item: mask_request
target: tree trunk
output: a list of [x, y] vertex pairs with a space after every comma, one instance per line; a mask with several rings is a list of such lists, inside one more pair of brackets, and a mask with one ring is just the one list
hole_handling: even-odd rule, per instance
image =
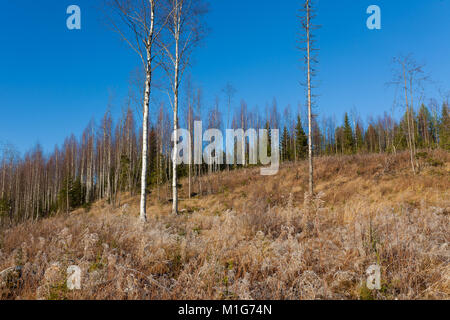
[[143, 120], [142, 157], [141, 187], [140, 215], [141, 222], [147, 222], [146, 203], [147, 166], [148, 146], [148, 128], [149, 108], [151, 87], [152, 73], [152, 53], [151, 49], [153, 44], [154, 16], [155, 5], [153, 1], [151, 1], [151, 21], [150, 30], [146, 45], [147, 60], [146, 69], [146, 78], [144, 100]]
[[172, 186], [173, 200], [172, 213], [177, 215], [178, 211], [178, 199], [177, 176], [177, 165], [176, 161], [178, 152], [177, 144], [178, 136], [178, 100], [179, 78], [180, 59], [179, 44], [180, 38], [181, 16], [181, 8], [177, 1], [174, 18], [175, 19], [174, 28], [175, 45], [174, 76], [173, 90], [174, 96], [174, 108], [173, 112], [174, 120], [174, 133], [173, 163], [172, 168], [173, 172], [172, 177]]
[[311, 98], [312, 100], [311, 93], [311, 59], [310, 54], [311, 56], [310, 39], [310, 7], [309, 0], [307, 0], [306, 12], [307, 12], [306, 20], [307, 20], [306, 26], [307, 40], [307, 80], [308, 102], [308, 126], [309, 130], [308, 135], [308, 143], [309, 165], [309, 192], [312, 197], [314, 190], [313, 173], [312, 136], [312, 103]]
[[189, 141], [189, 152], [188, 177], [188, 185], [189, 183], [188, 190], [189, 188], [188, 193], [189, 191], [188, 197], [190, 200], [192, 192], [191, 189], [191, 181], [192, 161], [192, 137], [193, 135], [191, 131], [191, 125], [192, 119], [190, 102], [189, 101], [188, 117], [188, 121]]
[[176, 161], [178, 152], [177, 144], [178, 132], [178, 73], [179, 75], [178, 68], [178, 45], [177, 43], [176, 56], [175, 71], [174, 94], [174, 115], [173, 113], [174, 119], [174, 130], [173, 134], [174, 136], [173, 159], [172, 168], [172, 192], [173, 200], [172, 213], [177, 215], [178, 211], [178, 199], [177, 176], [177, 165]]
[[405, 92], [406, 112], [407, 118], [408, 138], [408, 144], [410, 151], [410, 158], [413, 174], [415, 174], [414, 155], [413, 147], [412, 146], [411, 127], [410, 118], [411, 116], [408, 102], [407, 83], [405, 67], [403, 64], [403, 73], [405, 84]]
[[142, 148], [142, 161], [141, 184], [141, 188], [140, 211], [140, 219], [143, 223], [147, 221], [146, 205], [146, 187], [147, 167], [148, 145], [148, 129], [149, 107], [150, 94], [151, 78], [151, 55], [149, 51], [147, 55], [147, 60], [146, 79], [144, 100], [143, 121], [143, 135], [142, 139], [143, 143]]

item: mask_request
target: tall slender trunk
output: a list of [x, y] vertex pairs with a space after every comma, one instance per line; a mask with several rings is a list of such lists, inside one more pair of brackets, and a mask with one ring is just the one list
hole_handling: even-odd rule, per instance
[[405, 85], [405, 96], [407, 121], [408, 137], [408, 146], [410, 150], [410, 158], [413, 174], [417, 173], [416, 172], [415, 170], [414, 159], [414, 153], [412, 143], [411, 131], [411, 127], [410, 116], [411, 118], [410, 110], [408, 102], [408, 98], [407, 83], [405, 67], [403, 64], [403, 73]]
[[173, 162], [172, 167], [172, 186], [173, 200], [172, 213], [177, 215], [178, 211], [178, 198], [177, 177], [177, 166], [176, 162], [178, 151], [177, 145], [178, 131], [178, 83], [179, 79], [178, 78], [179, 74], [178, 51], [178, 42], [177, 40], [176, 49], [175, 75], [174, 88], [174, 134]]
[[416, 154], [416, 147], [415, 130], [414, 111], [414, 105], [413, 86], [413, 78], [411, 74], [410, 79], [410, 113], [412, 136], [412, 144], [414, 157]]
[[[4, 198], [5, 183], [6, 175], [6, 166], [3, 162], [2, 167], [2, 189], [0, 198]], [[10, 172], [12, 172], [11, 170]]]
[[146, 76], [143, 113], [143, 126], [142, 149], [142, 161], [141, 184], [140, 214], [140, 218], [141, 222], [147, 222], [146, 203], [147, 166], [148, 146], [148, 128], [149, 108], [151, 88], [152, 72], [152, 50], [153, 41], [154, 19], [154, 14], [155, 6], [153, 1], [151, 1], [151, 22], [149, 36], [147, 40], [146, 47], [147, 58], [146, 69]]
[[146, 80], [144, 101], [143, 120], [143, 132], [142, 157], [142, 161], [141, 184], [141, 188], [140, 211], [140, 218], [142, 222], [147, 222], [146, 205], [146, 188], [147, 166], [148, 144], [148, 128], [149, 106], [150, 87], [151, 81], [151, 77], [149, 69], [149, 66], [147, 66], [147, 71]]
[[176, 162], [178, 151], [177, 145], [178, 135], [178, 99], [180, 58], [179, 45], [180, 38], [181, 16], [181, 7], [177, 1], [176, 5], [174, 17], [175, 56], [174, 63], [175, 61], [174, 70], [174, 82], [173, 86], [174, 100], [174, 124], [173, 122], [174, 129], [174, 133], [173, 163], [172, 168], [173, 171], [172, 176], [172, 186], [173, 200], [172, 213], [177, 215], [178, 211], [178, 199], [177, 176], [177, 166]]
[[310, 5], [309, 0], [307, 0], [306, 11], [306, 25], [307, 47], [307, 74], [308, 108], [308, 126], [309, 130], [308, 135], [308, 143], [309, 165], [309, 192], [312, 197], [314, 190], [313, 172], [312, 137], [312, 115], [311, 78], [311, 47], [310, 40], [311, 42], [310, 33]]
[[188, 192], [189, 192], [188, 197], [190, 200], [192, 192], [191, 191], [191, 183], [192, 159], [192, 139], [191, 124], [192, 120], [191, 109], [190, 103], [189, 102], [188, 117], [188, 121], [189, 141], [189, 152], [188, 177], [189, 188]]

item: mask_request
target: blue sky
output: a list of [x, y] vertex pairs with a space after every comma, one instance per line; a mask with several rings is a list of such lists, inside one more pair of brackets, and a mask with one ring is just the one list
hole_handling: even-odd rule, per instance
[[[23, 153], [38, 142], [49, 152], [72, 132], [78, 137], [91, 118], [99, 120], [106, 109], [112, 93], [112, 113], [117, 119], [127, 93], [130, 74], [139, 64], [138, 58], [103, 22], [97, 8], [98, 0], [47, 1], [24, 1], [2, 1], [0, 13], [0, 30], [2, 42], [0, 53], [0, 141], [12, 143]], [[334, 115], [340, 122], [344, 112], [356, 107], [362, 119], [366, 121], [368, 115], [378, 116], [392, 107], [394, 90], [384, 85], [392, 78], [390, 61], [395, 55], [412, 53], [419, 62], [426, 64], [426, 69], [436, 83], [427, 89], [427, 99], [433, 97], [440, 99], [435, 87], [450, 90], [450, 37], [450, 1], [446, 0], [318, 0], [317, 23], [323, 27], [316, 33], [320, 49], [316, 113]], [[305, 101], [303, 88], [298, 83], [303, 80], [301, 56], [297, 49], [299, 22], [297, 16], [301, 0], [284, 0], [277, 2], [266, 0], [212, 0], [207, 18], [210, 31], [203, 43], [195, 52], [191, 72], [195, 84], [201, 86], [205, 94], [205, 107], [212, 104], [216, 95], [221, 95], [221, 90], [228, 81], [238, 90], [233, 103], [237, 106], [242, 97], [250, 107], [265, 114], [265, 107], [276, 97], [281, 112], [290, 103], [294, 114], [297, 110], [297, 104]], [[71, 31], [66, 28], [66, 8], [72, 4], [80, 5], [82, 13], [82, 31]], [[382, 17], [382, 30], [371, 30], [366, 29], [366, 8], [372, 4], [380, 5]]]

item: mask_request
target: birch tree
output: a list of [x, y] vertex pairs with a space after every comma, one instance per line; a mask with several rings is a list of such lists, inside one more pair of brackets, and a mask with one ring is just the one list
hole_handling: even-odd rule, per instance
[[108, 17], [113, 28], [135, 53], [137, 53], [141, 61], [143, 70], [145, 71], [145, 86], [143, 100], [142, 141], [142, 160], [141, 183], [140, 206], [140, 220], [145, 223], [147, 219], [146, 204], [146, 199], [148, 155], [148, 138], [149, 110], [153, 71], [155, 67], [153, 63], [155, 57], [154, 50], [154, 44], [159, 34], [160, 29], [156, 31], [156, 4], [157, 0], [137, 0], [133, 1], [127, 0], [110, 0], [106, 2], [111, 9], [111, 13]]
[[411, 55], [410, 55], [393, 58], [393, 64], [397, 67], [394, 71], [394, 79], [392, 83], [403, 89], [405, 102], [407, 129], [407, 140], [410, 156], [411, 167], [414, 175], [416, 172], [415, 159], [416, 151], [415, 130], [414, 107], [414, 97], [416, 93], [416, 89], [421, 88], [422, 84], [427, 78], [424, 74], [423, 67], [422, 65], [417, 64]]
[[[229, 129], [230, 127], [230, 114], [232, 107], [232, 101], [234, 96], [236, 92], [236, 90], [230, 82], [228, 82], [222, 90], [222, 91], [226, 97], [227, 105], [227, 116], [226, 129]], [[230, 167], [229, 163], [228, 165], [227, 163], [227, 171], [229, 171]]]
[[190, 147], [188, 151], [189, 152], [188, 159], [189, 157], [188, 170], [188, 198], [191, 198], [192, 192], [192, 165], [193, 135], [194, 115], [193, 110], [194, 98], [192, 81], [191, 76], [187, 77], [185, 92], [186, 90], [186, 122], [189, 134], [189, 143]]
[[173, 134], [174, 140], [172, 158], [172, 195], [173, 199], [172, 214], [178, 214], [178, 190], [177, 167], [176, 159], [179, 151], [177, 147], [178, 133], [178, 129], [179, 89], [184, 72], [189, 65], [192, 51], [204, 35], [204, 30], [202, 21], [202, 17], [206, 12], [206, 6], [204, 2], [200, 0], [165, 0], [165, 10], [168, 17], [165, 30], [165, 37], [161, 37], [158, 42], [165, 54], [164, 59], [161, 64], [166, 72], [170, 81], [170, 89], [171, 97], [169, 96], [173, 111]]

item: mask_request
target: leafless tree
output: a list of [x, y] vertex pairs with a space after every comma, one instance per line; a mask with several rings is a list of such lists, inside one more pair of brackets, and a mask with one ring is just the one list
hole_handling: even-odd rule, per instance
[[423, 70], [423, 65], [421, 65], [416, 62], [411, 54], [410, 55], [395, 57], [393, 60], [394, 68], [394, 80], [390, 83], [396, 85], [403, 89], [404, 93], [406, 111], [407, 133], [407, 141], [410, 152], [410, 160], [413, 173], [416, 174], [415, 156], [416, 152], [415, 131], [414, 108], [414, 99], [418, 91], [422, 89], [423, 82], [428, 79]]
[[[113, 28], [129, 46], [133, 50], [137, 53], [141, 61], [143, 70], [145, 71], [145, 87], [143, 100], [142, 151], [141, 193], [140, 210], [140, 218], [144, 223], [147, 219], [146, 206], [147, 169], [148, 163], [147, 157], [148, 155], [148, 135], [149, 109], [152, 81], [152, 76], [155, 66], [153, 63], [155, 57], [154, 46], [156, 40], [166, 21], [164, 18], [158, 19], [156, 11], [157, 0], [106, 0], [107, 8], [110, 9], [106, 15], [110, 24]], [[157, 31], [156, 24], [160, 27]]]
[[164, 58], [161, 64], [166, 72], [170, 82], [170, 89], [172, 97], [169, 96], [173, 110], [173, 135], [175, 138], [173, 150], [172, 169], [172, 184], [173, 202], [172, 213], [178, 214], [178, 192], [177, 169], [176, 159], [178, 151], [177, 149], [178, 127], [179, 89], [184, 72], [189, 65], [192, 51], [202, 38], [205, 33], [202, 17], [207, 11], [207, 6], [202, 0], [164, 0], [164, 9], [168, 18], [164, 29], [165, 31], [164, 36], [159, 39], [158, 44], [162, 49], [165, 54]]
[[[229, 129], [230, 123], [230, 116], [232, 105], [233, 98], [236, 92], [236, 90], [230, 82], [228, 82], [222, 90], [226, 98], [227, 104], [227, 118], [226, 129]], [[231, 166], [227, 165], [227, 169], [229, 172], [230, 167]]]
[[312, 111], [313, 103], [313, 95], [312, 90], [313, 88], [312, 79], [315, 74], [315, 70], [313, 66], [317, 61], [317, 49], [314, 47], [315, 43], [313, 31], [318, 27], [312, 23], [315, 17], [313, 4], [313, 0], [304, 0], [302, 11], [301, 22], [303, 32], [301, 40], [305, 47], [300, 48], [305, 52], [304, 56], [306, 67], [306, 83], [308, 115], [308, 145], [309, 167], [309, 192], [312, 196], [314, 192], [314, 184], [313, 175], [314, 171], [313, 166], [313, 139], [312, 135], [313, 127], [313, 115]]

